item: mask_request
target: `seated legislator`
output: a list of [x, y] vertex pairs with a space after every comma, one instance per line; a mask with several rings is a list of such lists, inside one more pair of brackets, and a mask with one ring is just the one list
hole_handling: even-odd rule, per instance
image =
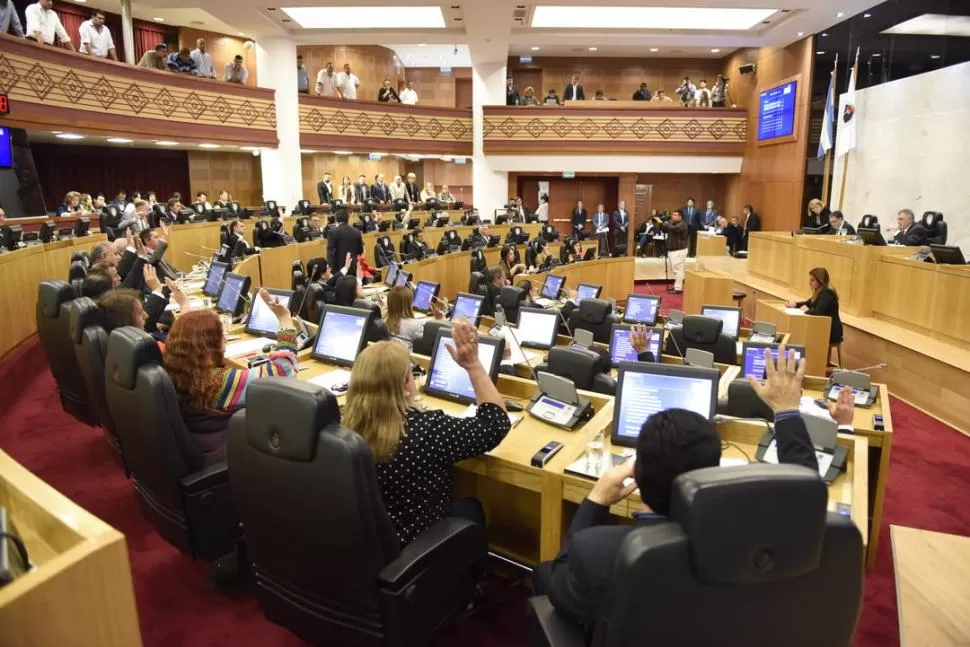
[[317, 259], [315, 263], [308, 264], [308, 270], [310, 274], [310, 284], [318, 284], [320, 287], [320, 296], [316, 299], [323, 304], [336, 304], [336, 292], [335, 290], [338, 279], [347, 275], [351, 264], [351, 258], [347, 254], [347, 259], [343, 268], [336, 274], [332, 273], [329, 263], [324, 258]]
[[357, 299], [362, 299], [366, 298], [359, 280], [355, 275], [344, 275], [338, 277], [334, 285], [334, 304], [339, 306], [352, 307]]
[[829, 216], [829, 231], [826, 233], [833, 235], [854, 235], [857, 233], [850, 223], [845, 222], [844, 216], [841, 211], [835, 210]]
[[809, 271], [809, 284], [813, 295], [807, 300], [788, 304], [788, 307], [799, 308], [807, 314], [817, 316], [826, 316], [831, 318], [830, 345], [843, 342], [843, 329], [839, 314], [839, 301], [837, 293], [830, 283], [829, 273], [825, 268], [817, 267]]
[[260, 253], [260, 248], [250, 244], [245, 235], [246, 231], [246, 223], [237, 218], [232, 223], [229, 237], [227, 239], [227, 244], [231, 253], [235, 251], [237, 244], [242, 250], [244, 255], [250, 255]]
[[530, 307], [534, 305], [535, 292], [533, 282], [528, 279], [520, 279], [515, 285], [523, 290], [523, 297], [521, 302], [521, 306]]
[[[168, 230], [167, 226], [162, 225], [163, 234], [160, 236], [155, 229], [146, 229], [139, 232], [138, 236], [144, 250], [146, 257], [151, 257], [160, 249], [159, 255], [163, 255], [167, 245]], [[159, 258], [155, 268], [166, 278], [176, 279], [178, 275], [178, 271], [162, 258]]]
[[417, 387], [412, 375], [409, 352], [401, 343], [385, 341], [370, 345], [358, 356], [353, 368], [342, 416], [343, 425], [361, 435], [368, 444], [376, 462], [377, 479], [386, 511], [403, 546], [445, 517], [454, 516], [484, 524], [484, 510], [476, 499], [451, 500], [453, 464], [491, 451], [503, 440], [511, 427], [504, 401], [478, 357], [478, 332], [467, 322], [459, 321], [452, 328], [453, 344], [447, 344], [446, 349], [459, 367], [466, 372], [474, 390], [478, 407], [475, 416], [465, 418], [453, 417], [440, 410], [423, 410], [414, 403]]
[[261, 289], [258, 297], [264, 300], [278, 319], [280, 328], [276, 342], [277, 349], [269, 354], [269, 361], [251, 369], [243, 369], [226, 366], [224, 332], [218, 314], [209, 309], [192, 311], [177, 319], [168, 335], [163, 362], [178, 395], [183, 420], [204, 454], [206, 464], [210, 465], [224, 459], [229, 419], [233, 413], [245, 406], [247, 386], [255, 379], [270, 376], [295, 377], [298, 369], [296, 332], [287, 306]]
[[493, 265], [486, 270], [485, 275], [485, 284], [486, 294], [481, 307], [480, 314], [488, 316], [494, 316], [495, 312], [495, 305], [497, 304], [502, 288], [509, 284], [505, 277], [505, 271], [501, 265]]
[[[637, 441], [636, 460], [616, 467], [601, 477], [576, 512], [561, 549], [554, 561], [540, 564], [533, 573], [533, 584], [536, 595], [547, 595], [557, 612], [579, 624], [591, 635], [608, 586], [615, 555], [624, 538], [635, 528], [668, 521], [673, 483], [679, 475], [693, 470], [718, 466], [721, 458], [721, 440], [711, 423], [696, 413], [680, 409], [670, 409], [653, 414], [644, 422]], [[803, 360], [783, 359], [776, 365], [766, 348], [767, 379], [763, 384], [751, 378], [751, 382], [760, 398], [774, 411], [779, 462], [818, 469], [814, 448], [798, 410], [805, 368]], [[646, 510], [634, 515], [635, 525], [610, 525], [610, 506], [626, 498], [638, 488]], [[851, 424], [854, 411], [850, 399], [842, 398], [830, 412], [839, 423]], [[623, 481], [631, 477], [636, 481], [626, 486]], [[778, 356], [784, 358], [783, 349]]]
[[[413, 293], [410, 287], [402, 286], [396, 286], [389, 291], [386, 299], [387, 309], [385, 319], [386, 326], [393, 340], [397, 341], [406, 346], [410, 352], [413, 347], [414, 341], [421, 338], [424, 333], [425, 324], [432, 319], [414, 319], [413, 304]], [[430, 306], [434, 319], [441, 320], [443, 316], [443, 308], [437, 300], [432, 299]]]
[[823, 204], [821, 200], [817, 199], [811, 199], [808, 204], [806, 219], [803, 226], [817, 229], [827, 224], [830, 213], [830, 209]]
[[524, 264], [514, 262], [515, 248], [511, 245], [506, 245], [502, 247], [499, 265], [503, 271], [505, 279], [510, 286], [515, 277], [526, 272], [526, 268]]
[[74, 191], [70, 191], [65, 195], [64, 200], [56, 209], [56, 217], [62, 217], [71, 216], [80, 211], [80, 201], [81, 193]]
[[441, 191], [438, 196], [438, 200], [443, 203], [453, 203], [457, 201], [451, 192], [448, 185], [443, 185]]
[[415, 231], [411, 240], [406, 249], [406, 254], [412, 257], [414, 260], [419, 261], [423, 259], [428, 252], [428, 248], [425, 242], [425, 236], [423, 228], [418, 228]]
[[325, 237], [320, 216], [314, 213], [308, 220], [309, 233], [308, 234], [308, 240], [317, 240]]
[[928, 237], [926, 229], [920, 224], [915, 222], [915, 216], [911, 209], [901, 209], [897, 215], [897, 223], [898, 227], [892, 242], [899, 245], [910, 246], [920, 246], [925, 244]]
[[117, 287], [112, 277], [105, 273], [100, 271], [96, 271], [92, 268], [84, 278], [81, 285], [81, 296], [86, 297], [96, 301], [102, 296]]

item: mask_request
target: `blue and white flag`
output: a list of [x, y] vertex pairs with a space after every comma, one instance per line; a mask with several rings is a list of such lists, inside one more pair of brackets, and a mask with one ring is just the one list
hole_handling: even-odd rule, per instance
[[835, 70], [837, 69], [838, 57], [836, 53], [836, 58], [827, 94], [822, 127], [817, 157], [820, 160], [824, 159], [826, 155], [833, 147], [833, 133], [835, 93]]

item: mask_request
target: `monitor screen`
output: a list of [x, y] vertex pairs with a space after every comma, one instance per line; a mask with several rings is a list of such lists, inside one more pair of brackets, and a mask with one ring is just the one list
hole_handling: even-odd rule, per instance
[[352, 366], [356, 358], [366, 341], [366, 328], [372, 313], [365, 310], [335, 306], [325, 306], [322, 315], [312, 356], [316, 359], [342, 366]]
[[559, 315], [555, 310], [546, 310], [538, 308], [520, 308], [516, 334], [518, 342], [523, 346], [544, 349], [548, 349], [555, 345]]
[[[613, 367], [618, 365], [622, 362], [627, 361], [638, 362], [638, 354], [631, 344], [630, 337], [631, 325], [613, 325], [610, 346], [610, 354]], [[651, 337], [648, 350], [652, 353], [655, 362], [660, 360], [664, 328], [650, 328]]]
[[400, 271], [399, 265], [395, 262], [390, 262], [387, 267], [387, 271], [384, 282], [387, 286], [392, 286], [396, 285], [397, 276]]
[[204, 295], [214, 297], [218, 295], [222, 284], [223, 278], [228, 268], [228, 264], [223, 262], [213, 261], [210, 265], [209, 271], [202, 291]]
[[415, 290], [413, 301], [413, 309], [426, 312], [430, 309], [432, 300], [437, 296], [439, 289], [439, 284], [426, 281], [419, 281]]
[[598, 298], [602, 290], [602, 286], [580, 283], [577, 288], [576, 301], [579, 302], [587, 298]]
[[792, 136], [794, 134], [797, 90], [797, 81], [791, 81], [780, 86], [766, 90], [760, 94], [758, 126], [758, 141], [765, 141], [773, 139]]
[[[765, 366], [764, 351], [765, 348], [771, 348], [773, 360], [777, 361], [778, 357], [778, 345], [772, 344], [764, 344], [749, 342], [742, 344], [742, 377], [746, 378], [752, 376], [760, 380], [765, 378], [766, 364]], [[790, 357], [793, 352], [796, 360], [802, 359], [805, 355], [805, 349], [801, 346], [788, 346], [786, 349], [786, 356]]]
[[627, 300], [626, 307], [623, 318], [625, 322], [642, 324], [651, 326], [655, 325], [658, 317], [661, 301], [660, 297], [634, 295], [630, 295]]
[[664, 410], [677, 408], [692, 411], [710, 420], [715, 415], [719, 374], [717, 369], [655, 363], [623, 363], [620, 367], [618, 376], [612, 435], [612, 442], [617, 445], [634, 446], [643, 424], [651, 415]]
[[[464, 402], [475, 402], [476, 396], [467, 371], [455, 362], [445, 345], [453, 343], [450, 329], [440, 330], [433, 352], [427, 376], [425, 389], [428, 393]], [[479, 359], [494, 381], [497, 376], [497, 368], [504, 350], [504, 340], [491, 337], [484, 336], [479, 338], [478, 351]]]
[[9, 168], [13, 166], [11, 132], [10, 128], [4, 127], [0, 127], [0, 168]]
[[246, 290], [245, 285], [247, 277], [231, 273], [226, 273], [224, 277], [222, 288], [218, 295], [217, 306], [217, 311], [228, 313], [235, 313], [240, 310], [239, 306], [241, 301], [245, 295]]
[[[279, 321], [268, 305], [259, 295], [258, 289], [252, 297], [252, 305], [245, 329], [247, 333], [260, 336], [275, 338], [279, 331]], [[294, 293], [290, 290], [272, 289], [267, 288], [267, 292], [273, 297], [278, 298], [279, 302], [289, 307]]]
[[722, 333], [737, 340], [739, 332], [741, 312], [739, 308], [715, 306], [710, 306], [704, 305], [701, 310], [701, 315], [707, 317], [719, 319], [723, 322]]
[[477, 322], [484, 297], [465, 293], [459, 293], [456, 298], [454, 308], [450, 320], [455, 321], [461, 318], [465, 318], [474, 324]]
[[399, 271], [396, 275], [395, 280], [393, 284], [395, 286], [406, 286], [410, 283], [412, 276], [410, 273], [403, 271]]
[[558, 299], [562, 287], [565, 280], [565, 276], [551, 275], [552, 274], [546, 276], [546, 277], [540, 292], [540, 297], [551, 299]]

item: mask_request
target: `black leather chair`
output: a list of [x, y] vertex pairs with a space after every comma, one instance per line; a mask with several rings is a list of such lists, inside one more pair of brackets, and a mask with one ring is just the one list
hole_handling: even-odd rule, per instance
[[947, 224], [943, 218], [943, 212], [927, 211], [922, 216], [921, 222], [927, 233], [927, 245], [945, 245], [947, 240], [948, 234]]
[[548, 372], [573, 381], [577, 389], [610, 395], [615, 395], [616, 387], [616, 381], [609, 374], [604, 373], [605, 361], [602, 355], [594, 351], [575, 349], [564, 347], [553, 347], [549, 352], [546, 362], [535, 367], [535, 372]]
[[414, 234], [409, 232], [402, 235], [401, 240], [399, 244], [399, 253], [401, 258], [403, 259], [408, 257], [408, 249], [414, 237]]
[[389, 236], [380, 236], [375, 244], [374, 253], [377, 268], [382, 268], [388, 266], [396, 257], [392, 240]]
[[413, 353], [430, 357], [433, 351], [439, 329], [451, 329], [451, 321], [430, 320], [425, 324], [422, 337], [414, 341], [412, 351]]
[[737, 365], [737, 346], [735, 340], [728, 336], [721, 333], [723, 322], [718, 319], [696, 315], [689, 315], [684, 317], [682, 326], [673, 328], [669, 331], [664, 353], [668, 355], [679, 356], [690, 348], [694, 348], [712, 353], [716, 363]]
[[302, 317], [302, 312], [305, 308], [307, 288], [304, 282], [295, 286], [293, 295], [290, 304], [290, 311], [292, 316], [298, 316]]
[[302, 199], [298, 201], [296, 206], [293, 212], [296, 215], [302, 215], [307, 216], [312, 214], [314, 210], [312, 205], [309, 200]]
[[507, 321], [514, 324], [518, 324], [519, 310], [525, 300], [526, 294], [522, 288], [515, 286], [506, 286], [501, 288], [497, 302], [497, 304], [502, 306]]
[[541, 237], [543, 241], [548, 242], [552, 242], [560, 240], [560, 233], [551, 225], [543, 225], [541, 232]]
[[612, 304], [607, 300], [586, 298], [582, 300], [577, 308], [573, 309], [569, 314], [569, 322], [571, 330], [581, 329], [590, 331], [594, 337], [594, 341], [607, 344], [611, 342], [612, 328], [614, 324], [620, 323], [620, 319], [612, 311]]
[[858, 224], [858, 228], [877, 228], [879, 225], [878, 217], [870, 214], [866, 214]]
[[299, 285], [305, 287], [306, 283], [306, 278], [302, 271], [298, 270], [293, 270], [291, 274], [291, 290], [296, 290]]
[[728, 389], [728, 398], [722, 411], [719, 402], [719, 411], [727, 415], [742, 418], [762, 419], [770, 422], [774, 420], [773, 410], [758, 396], [749, 382], [745, 379], [739, 379], [731, 382]]
[[297, 218], [292, 231], [293, 238], [299, 243], [309, 240], [309, 234], [310, 234], [308, 218], [304, 217]]
[[301, 315], [302, 318], [315, 324], [318, 324], [322, 315], [322, 309], [326, 304], [324, 297], [324, 288], [319, 282], [312, 282], [307, 284], [305, 301]]
[[484, 570], [487, 548], [484, 527], [452, 517], [439, 522], [401, 549], [382, 502], [371, 452], [359, 434], [342, 427], [336, 397], [319, 387], [294, 380], [259, 379], [248, 386], [247, 407], [234, 415], [230, 424], [229, 455], [231, 487], [243, 524], [245, 543], [255, 577], [257, 597], [267, 618], [312, 644], [339, 647], [405, 647], [430, 644], [430, 635], [464, 611]]
[[[739, 467], [716, 467], [688, 472], [675, 480], [669, 522], [636, 528], [625, 537], [614, 560], [611, 577], [590, 644], [594, 647], [615, 647], [644, 644], [706, 646], [731, 644], [752, 647], [846, 647], [851, 644], [861, 607], [864, 571], [862, 539], [852, 519], [826, 512], [827, 487], [817, 474], [798, 466], [757, 464]], [[558, 647], [588, 644], [580, 631], [553, 609], [547, 598], [541, 597], [529, 601], [533, 645]]]
[[353, 307], [371, 312], [371, 317], [368, 321], [365, 335], [367, 343], [374, 343], [390, 339], [390, 335], [385, 323], [381, 316], [380, 304], [367, 299], [358, 299], [354, 301]]
[[476, 248], [471, 252], [470, 259], [470, 271], [473, 272], [483, 273], [487, 268], [487, 260], [484, 251], [480, 248]]
[[269, 217], [276, 217], [278, 214], [278, 203], [273, 200], [264, 201], [264, 207], [263, 211], [261, 215]]
[[263, 247], [263, 238], [265, 237], [265, 233], [271, 231], [269, 223], [264, 220], [258, 220], [254, 223], [252, 235], [252, 243], [254, 247]]
[[221, 224], [220, 227], [220, 246], [228, 244], [229, 239], [231, 233], [230, 224]]
[[79, 296], [73, 285], [60, 281], [46, 281], [39, 284], [36, 312], [38, 335], [50, 369], [54, 377], [61, 403], [64, 410], [80, 422], [92, 426], [97, 426], [99, 421], [83, 379], [70, 332], [70, 303]]
[[481, 272], [470, 272], [468, 293], [484, 296], [488, 297], [488, 292], [486, 286], [486, 281], [485, 274]]
[[123, 327], [113, 331], [109, 337], [106, 361], [106, 396], [109, 413], [122, 444], [127, 465], [144, 514], [163, 538], [184, 553], [206, 559], [213, 559], [230, 553], [239, 535], [238, 523], [229, 493], [228, 470], [224, 461], [206, 467], [202, 451], [185, 427], [174, 387], [163, 367], [158, 344], [147, 332], [132, 327]]

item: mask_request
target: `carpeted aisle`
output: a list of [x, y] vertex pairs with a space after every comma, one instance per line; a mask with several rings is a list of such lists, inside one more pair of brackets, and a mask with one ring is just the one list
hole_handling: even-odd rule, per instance
[[[0, 427], [0, 447], [54, 487], [126, 535], [145, 647], [293, 646], [303, 644], [286, 631], [264, 620], [255, 599], [234, 599], [211, 592], [204, 583], [205, 564], [184, 557], [156, 535], [150, 525], [143, 519], [135, 496], [98, 430], [80, 425], [62, 411], [40, 347], [34, 343], [0, 366], [0, 403], [7, 412]], [[960, 512], [970, 509], [970, 440], [899, 401], [891, 401], [896, 435], [884, 517], [883, 537], [877, 567], [867, 574], [865, 606], [855, 644], [883, 647], [899, 643], [888, 522], [970, 536], [970, 518]], [[485, 586], [485, 603], [477, 613], [439, 638], [437, 645], [466, 645], [470, 647], [527, 647], [524, 605], [528, 589], [493, 577]]]

